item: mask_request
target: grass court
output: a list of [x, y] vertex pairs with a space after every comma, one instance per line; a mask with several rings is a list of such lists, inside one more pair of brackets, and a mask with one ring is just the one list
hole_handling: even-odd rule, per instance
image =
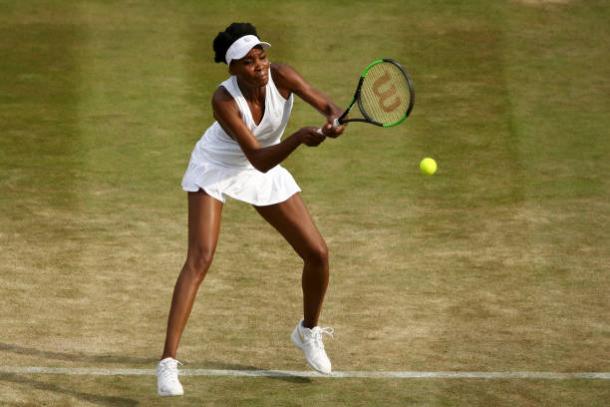
[[[156, 397], [155, 377], [16, 373], [8, 370], [23, 367], [122, 369], [153, 369], [161, 352], [173, 285], [186, 255], [186, 197], [179, 184], [193, 146], [213, 120], [209, 101], [215, 88], [227, 75], [226, 66], [213, 63], [211, 40], [233, 20], [256, 24], [261, 38], [271, 43], [270, 60], [288, 63], [342, 106], [349, 102], [360, 71], [373, 59], [390, 56], [403, 63], [413, 76], [418, 97], [411, 118], [392, 130], [353, 123], [342, 137], [313, 149], [302, 147], [284, 163], [302, 187], [303, 196], [329, 246], [331, 255], [331, 281], [320, 323], [335, 327], [336, 335], [326, 346], [336, 371], [610, 372], [610, 146], [608, 129], [610, 125], [610, 6], [601, 0], [405, 1], [97, 1], [3, 0], [0, 9], [0, 405], [13, 406], [605, 406], [610, 398], [608, 379], [338, 378], [298, 377], [184, 377], [185, 397], [169, 400]], [[300, 262], [286, 242], [247, 205], [232, 201], [225, 205], [220, 239], [214, 263], [200, 291], [177, 356], [188, 369], [306, 371], [302, 356], [288, 338], [301, 313]], [[298, 99], [286, 135], [305, 125], [322, 125], [322, 117]], [[432, 178], [419, 173], [418, 162], [426, 155], [436, 158], [440, 169]]]

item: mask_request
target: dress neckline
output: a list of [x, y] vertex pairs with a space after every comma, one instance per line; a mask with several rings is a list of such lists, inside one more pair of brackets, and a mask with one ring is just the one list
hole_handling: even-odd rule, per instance
[[237, 77], [234, 76], [235, 85], [240, 94], [243, 99], [247, 109], [249, 115], [254, 127], [258, 128], [265, 120], [268, 115], [269, 105], [268, 107], [269, 95], [269, 85], [272, 80], [271, 75], [271, 69], [269, 69], [268, 75], [269, 79], [265, 87], [265, 98], [263, 114], [258, 124], [255, 121], [249, 104], [242, 92], [237, 81]]

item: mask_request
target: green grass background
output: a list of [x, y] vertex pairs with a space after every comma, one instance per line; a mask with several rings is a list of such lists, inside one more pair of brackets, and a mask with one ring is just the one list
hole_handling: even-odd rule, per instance
[[[345, 135], [315, 149], [301, 148], [284, 163], [303, 187], [303, 195], [331, 250], [331, 285], [321, 320], [338, 331], [327, 347], [336, 370], [610, 371], [610, 180], [610, 147], [608, 128], [610, 121], [610, 7], [603, 1], [293, 1], [205, 1], [0, 1], [0, 363], [5, 366], [152, 367], [161, 351], [171, 292], [186, 251], [186, 198], [179, 185], [193, 145], [212, 120], [211, 93], [227, 75], [226, 66], [213, 63], [211, 43], [216, 34], [232, 21], [250, 21], [258, 27], [261, 37], [272, 43], [271, 61], [287, 62], [340, 105], [348, 103], [360, 71], [373, 59], [389, 55], [411, 70], [418, 96], [413, 115], [404, 125], [388, 130], [353, 124]], [[606, 381], [348, 380], [184, 378], [187, 395], [178, 401], [156, 399], [154, 378], [0, 375], [0, 403], [8, 405], [309, 405], [312, 400], [317, 405], [604, 405], [610, 396]], [[224, 209], [222, 231], [215, 262], [201, 290], [178, 355], [190, 368], [265, 369], [303, 369], [305, 365], [287, 337], [301, 314], [300, 262], [283, 240], [247, 205], [231, 201]], [[302, 101], [296, 102], [287, 135], [304, 125], [320, 125], [323, 119]], [[423, 156], [436, 157], [440, 169], [433, 178], [420, 175], [417, 166]]]

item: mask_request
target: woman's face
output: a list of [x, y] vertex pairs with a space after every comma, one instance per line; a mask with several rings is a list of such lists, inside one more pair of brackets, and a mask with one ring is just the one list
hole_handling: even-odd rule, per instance
[[233, 60], [229, 68], [230, 73], [237, 76], [243, 83], [253, 87], [261, 87], [266, 85], [268, 81], [269, 62], [267, 58], [266, 51], [260, 46], [256, 46], [250, 50], [246, 56], [238, 60]]

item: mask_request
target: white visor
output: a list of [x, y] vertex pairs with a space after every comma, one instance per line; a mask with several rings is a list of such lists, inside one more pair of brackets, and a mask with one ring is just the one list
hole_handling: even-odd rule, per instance
[[269, 43], [260, 41], [258, 37], [254, 35], [246, 35], [236, 40], [228, 49], [225, 55], [225, 60], [228, 66], [232, 62], [230, 61], [240, 59], [246, 56], [250, 50], [254, 47], [258, 45], [262, 46], [264, 50], [272, 46]]

